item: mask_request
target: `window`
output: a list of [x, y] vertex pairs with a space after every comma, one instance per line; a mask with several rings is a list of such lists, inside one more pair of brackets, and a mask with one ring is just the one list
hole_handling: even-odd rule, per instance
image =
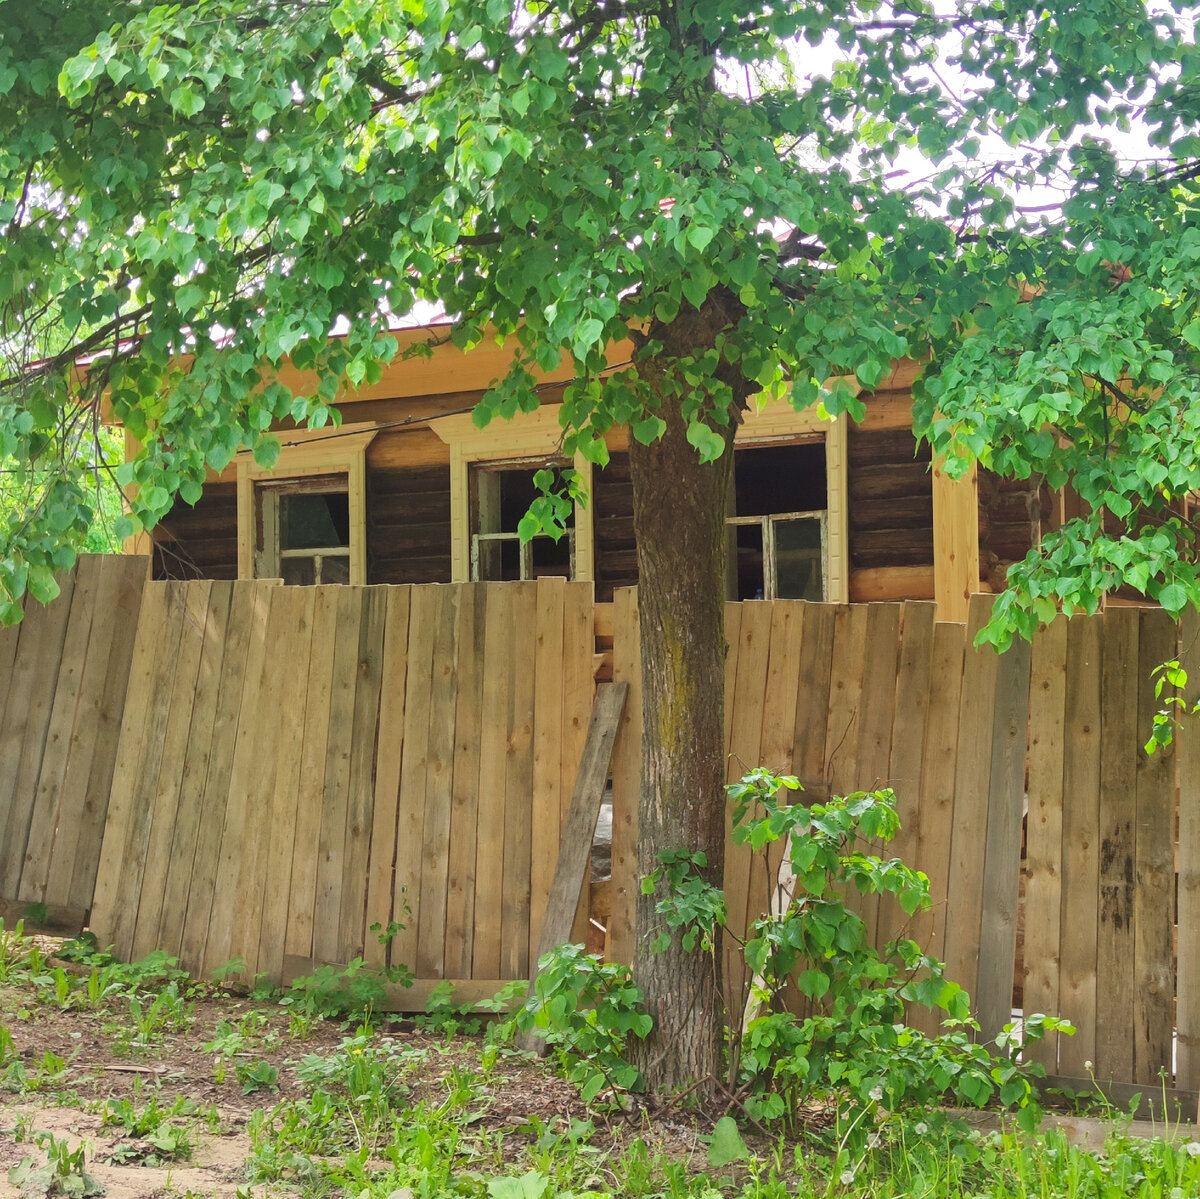
[[302, 585], [349, 582], [351, 539], [348, 478], [343, 474], [280, 481], [270, 480], [255, 484], [255, 497], [257, 502], [255, 576], [282, 578], [285, 584]]
[[303, 430], [280, 432], [281, 452], [273, 470], [258, 466], [249, 453], [238, 454], [238, 478], [239, 578], [277, 578], [294, 585], [366, 582], [365, 491], [365, 453], [376, 427], [359, 425], [333, 430]]
[[471, 473], [471, 580], [515, 581], [557, 576], [575, 578], [574, 545], [574, 513], [568, 518], [568, 532], [557, 541], [546, 535], [538, 535], [522, 545], [518, 533], [518, 525], [538, 493], [533, 481], [534, 473], [546, 463], [477, 463]]
[[824, 442], [814, 441], [806, 443], [739, 447], [735, 450], [730, 512], [726, 522], [728, 533], [727, 598], [738, 600], [787, 598], [821, 600], [827, 597], [829, 524], [826, 509], [827, 481]]

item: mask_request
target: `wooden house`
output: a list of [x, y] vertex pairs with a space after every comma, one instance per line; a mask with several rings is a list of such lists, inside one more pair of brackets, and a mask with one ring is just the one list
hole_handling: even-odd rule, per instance
[[[515, 529], [533, 494], [532, 473], [547, 464], [563, 464], [558, 409], [570, 366], [546, 377], [539, 411], [477, 430], [469, 413], [485, 389], [506, 371], [513, 349], [489, 342], [465, 354], [446, 341], [444, 324], [400, 332], [401, 351], [376, 385], [345, 392], [339, 401], [343, 423], [337, 430], [279, 430], [283, 450], [271, 471], [258, 467], [248, 453], [210, 480], [196, 506], [178, 503], [152, 534], [155, 577], [282, 578], [286, 582], [418, 583], [516, 579], [558, 574], [595, 583], [597, 603], [609, 602], [615, 588], [637, 583], [626, 431], [609, 435], [610, 465], [601, 472], [578, 460], [591, 501], [575, 511], [569, 538], [520, 544]], [[912, 598], [937, 599], [941, 619], [965, 619], [967, 596], [1002, 584], [1003, 570], [1035, 542], [1051, 505], [1028, 483], [1011, 484], [983, 474], [954, 482], [931, 469], [928, 450], [911, 433], [910, 388], [920, 366], [900, 361], [868, 400], [864, 422], [828, 421], [775, 400], [749, 413], [737, 434], [729, 523], [729, 599], [809, 598], [841, 602]], [[402, 351], [422, 341], [433, 344], [430, 356], [405, 356]], [[299, 390], [305, 379], [285, 369], [280, 379]], [[628, 347], [614, 346], [610, 360], [621, 361]]]

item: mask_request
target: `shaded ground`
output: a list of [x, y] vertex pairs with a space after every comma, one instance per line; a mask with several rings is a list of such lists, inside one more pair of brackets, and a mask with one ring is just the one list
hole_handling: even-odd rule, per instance
[[[31, 968], [10, 969], [0, 965], [0, 1197], [21, 1193], [9, 1172], [28, 1158], [27, 1170], [44, 1163], [58, 1141], [72, 1151], [84, 1146], [87, 1172], [112, 1197], [265, 1195], [280, 1189], [248, 1185], [247, 1160], [252, 1150], [250, 1127], [286, 1100], [303, 1098], [312, 1090], [296, 1074], [306, 1055], [334, 1058], [357, 1029], [338, 1021], [304, 1016], [274, 1003], [219, 993], [178, 978], [136, 988], [105, 973], [55, 958], [56, 943], [42, 942]], [[505, 1164], [515, 1162], [540, 1141], [569, 1133], [574, 1120], [598, 1124], [592, 1141], [616, 1151], [640, 1135], [689, 1170], [702, 1167], [710, 1123], [665, 1112], [657, 1119], [596, 1116], [581, 1104], [576, 1088], [545, 1064], [505, 1050], [488, 1057], [486, 1085], [480, 1085], [481, 1035], [409, 1019], [389, 1023], [377, 1018], [375, 1036], [391, 1038], [398, 1059], [412, 1062], [398, 1091], [405, 1107], [437, 1110], [469, 1089], [466, 1114], [455, 1117], [479, 1133], [491, 1133]]]

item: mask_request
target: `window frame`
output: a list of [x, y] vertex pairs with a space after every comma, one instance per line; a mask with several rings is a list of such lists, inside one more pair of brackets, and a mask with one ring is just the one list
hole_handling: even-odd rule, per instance
[[346, 476], [350, 533], [349, 560], [349, 584], [367, 583], [366, 509], [366, 451], [377, 430], [377, 426], [359, 424], [332, 428], [283, 431], [278, 434], [282, 443], [279, 457], [274, 467], [266, 468], [255, 462], [249, 450], [237, 454], [238, 578], [245, 579], [265, 577], [256, 571], [257, 524], [259, 516], [259, 484], [266, 482], [280, 485], [317, 476]]

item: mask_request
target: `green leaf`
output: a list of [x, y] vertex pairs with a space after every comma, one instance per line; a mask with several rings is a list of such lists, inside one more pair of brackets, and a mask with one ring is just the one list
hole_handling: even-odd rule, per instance
[[701, 462], [707, 463], [719, 458], [725, 449], [725, 440], [702, 421], [694, 420], [689, 425], [687, 431], [687, 441], [698, 451]]
[[723, 1116], [716, 1123], [708, 1147], [708, 1165], [714, 1169], [720, 1169], [736, 1161], [749, 1159], [750, 1154], [736, 1123], [730, 1116]]

